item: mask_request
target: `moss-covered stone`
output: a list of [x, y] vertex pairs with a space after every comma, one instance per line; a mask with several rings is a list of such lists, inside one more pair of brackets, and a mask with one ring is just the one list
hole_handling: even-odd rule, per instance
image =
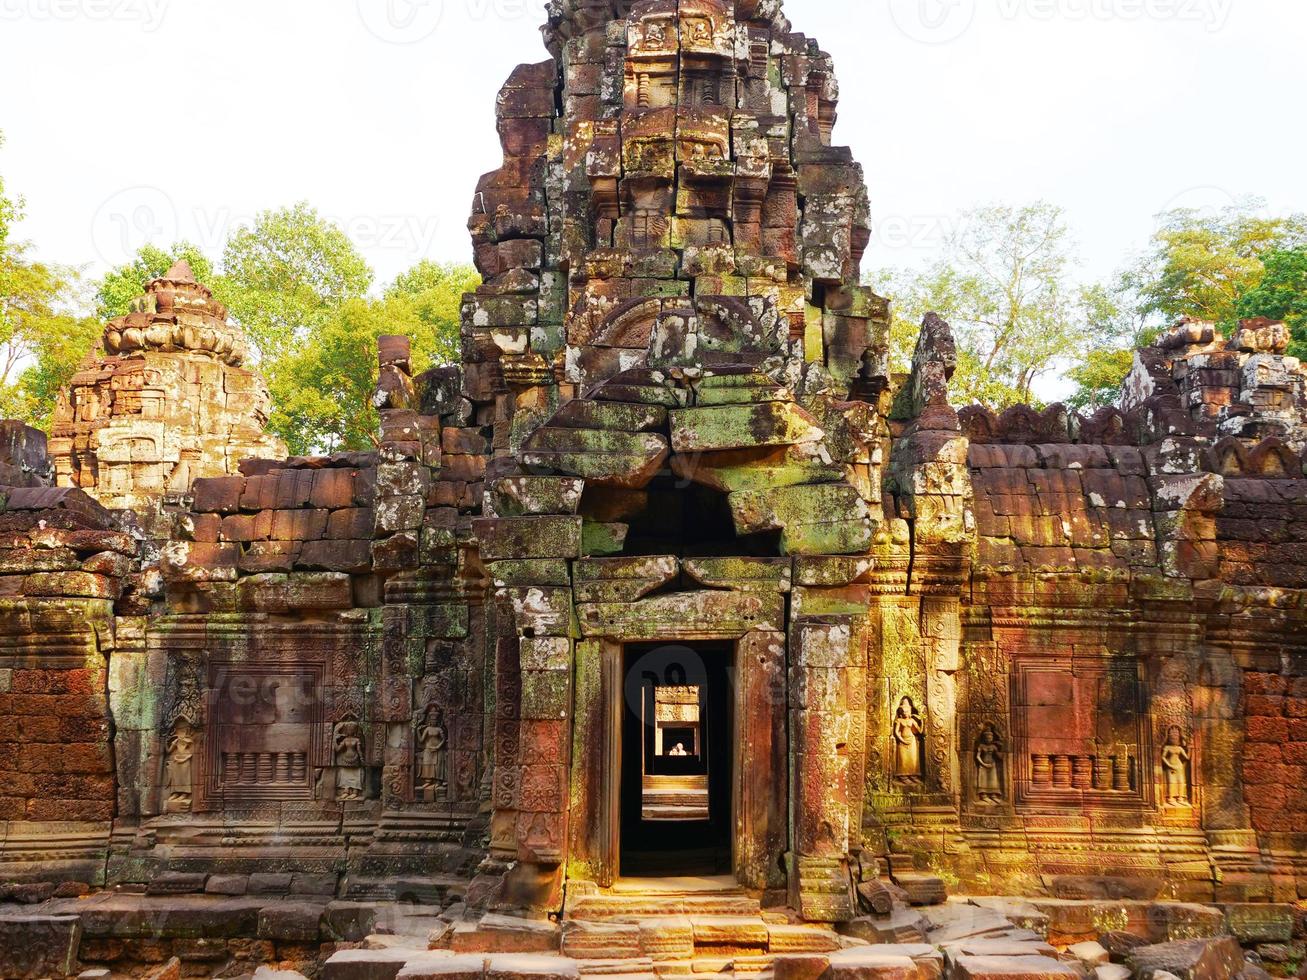
[[795, 403], [771, 401], [759, 404], [727, 405], [673, 411], [671, 418], [671, 447], [678, 453], [690, 453], [819, 442], [824, 435], [816, 420]]
[[787, 592], [791, 587], [791, 561], [787, 559], [725, 557], [727, 558], [698, 558], [685, 560], [685, 570], [694, 580], [708, 587], [748, 591]]
[[583, 526], [581, 551], [587, 557], [599, 557], [619, 555], [624, 548], [629, 526], [621, 523], [609, 523], [587, 522]]
[[514, 560], [526, 558], [578, 558], [581, 550], [581, 517], [542, 517], [484, 519], [473, 521], [473, 530], [479, 544], [483, 559], [490, 561]]
[[802, 447], [764, 447], [759, 449], [749, 449], [676, 455], [671, 458], [671, 468], [678, 477], [727, 493], [820, 483], [838, 483], [845, 478], [844, 468], [811, 455]]

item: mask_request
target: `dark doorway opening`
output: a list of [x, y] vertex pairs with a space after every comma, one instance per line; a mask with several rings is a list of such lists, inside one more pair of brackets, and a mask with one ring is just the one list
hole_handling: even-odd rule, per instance
[[732, 872], [731, 836], [734, 744], [733, 647], [729, 644], [675, 644], [632, 645], [624, 649], [620, 816], [620, 873], [627, 877], [722, 875]]

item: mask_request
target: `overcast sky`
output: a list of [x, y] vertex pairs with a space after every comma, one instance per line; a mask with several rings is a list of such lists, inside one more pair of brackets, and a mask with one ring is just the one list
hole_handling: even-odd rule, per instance
[[[123, 260], [144, 242], [188, 238], [217, 255], [230, 228], [261, 210], [305, 199], [348, 229], [384, 281], [420, 259], [468, 260], [465, 220], [477, 176], [500, 162], [493, 115], [495, 93], [516, 63], [547, 58], [539, 36], [543, 0], [0, 0], [0, 173], [27, 201], [29, 218], [18, 229], [43, 258], [100, 269]], [[1298, 119], [1307, 10], [1303, 0], [786, 0], [789, 19], [834, 55], [843, 93], [836, 141], [851, 145], [866, 169], [878, 229], [867, 267], [920, 264], [932, 257], [957, 210], [992, 201], [1020, 203], [1043, 197], [1066, 208], [1084, 259], [1083, 277], [1104, 277], [1147, 240], [1155, 213], [1180, 204], [1213, 208], [1248, 193], [1264, 197], [1272, 210], [1307, 210], [1307, 130]]]

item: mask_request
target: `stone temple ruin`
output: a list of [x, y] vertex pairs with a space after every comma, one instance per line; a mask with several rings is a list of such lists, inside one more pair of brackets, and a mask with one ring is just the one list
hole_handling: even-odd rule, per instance
[[831, 60], [768, 0], [554, 0], [545, 34], [551, 60], [515, 70], [497, 101], [504, 166], [480, 180], [469, 225], [484, 285], [464, 302], [462, 364], [412, 375], [406, 338], [385, 338], [380, 349], [376, 451], [294, 459], [264, 429], [270, 401], [240, 331], [183, 263], [152, 284], [60, 400], [51, 438], [9, 422], [0, 431], [0, 890], [0, 975], [239, 975], [276, 962], [329, 978], [770, 975], [777, 979], [1088, 976], [1111, 977], [1288, 975], [1307, 950], [1307, 475], [1307, 377], [1281, 324], [1248, 321], [1229, 337], [1210, 324], [1184, 321], [1139, 355], [1118, 407], [1084, 419], [1064, 410], [954, 408], [947, 392], [956, 357], [947, 323], [927, 317], [908, 379], [888, 375], [886, 302], [858, 284], [871, 218], [861, 167], [832, 140], [838, 93]]

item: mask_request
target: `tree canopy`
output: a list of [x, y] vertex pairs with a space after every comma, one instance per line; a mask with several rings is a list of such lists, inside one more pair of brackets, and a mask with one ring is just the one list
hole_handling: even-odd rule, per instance
[[1307, 360], [1307, 247], [1298, 249], [1273, 251], [1264, 257], [1265, 272], [1260, 282], [1242, 294], [1237, 306], [1237, 313], [1240, 318], [1266, 317], [1275, 320], [1283, 320], [1290, 328], [1293, 338], [1292, 354]]
[[1122, 276], [1118, 291], [1134, 295], [1141, 314], [1151, 319], [1172, 323], [1186, 316], [1230, 325], [1236, 318], [1240, 298], [1259, 284], [1265, 273], [1264, 257], [1275, 252], [1307, 247], [1307, 215], [1263, 216], [1264, 201], [1248, 198], [1213, 215], [1187, 208], [1160, 214], [1158, 227], [1146, 252]]
[[957, 403], [980, 403], [996, 409], [1033, 401], [1033, 384], [1082, 347], [1079, 291], [1070, 281], [1070, 271], [1075, 261], [1063, 210], [1044, 201], [1020, 207], [992, 205], [963, 213], [959, 228], [946, 242], [945, 257], [922, 273], [890, 269], [873, 277], [873, 285], [893, 300], [892, 351], [900, 367], [905, 366], [924, 313], [937, 312], [952, 324], [958, 344], [959, 363], [953, 386]]
[[218, 292], [261, 354], [265, 370], [274, 370], [280, 359], [294, 353], [303, 342], [347, 301], [367, 295], [375, 275], [342, 228], [324, 218], [304, 201], [290, 207], [261, 213], [250, 226], [238, 228], [229, 238], [224, 250]]

